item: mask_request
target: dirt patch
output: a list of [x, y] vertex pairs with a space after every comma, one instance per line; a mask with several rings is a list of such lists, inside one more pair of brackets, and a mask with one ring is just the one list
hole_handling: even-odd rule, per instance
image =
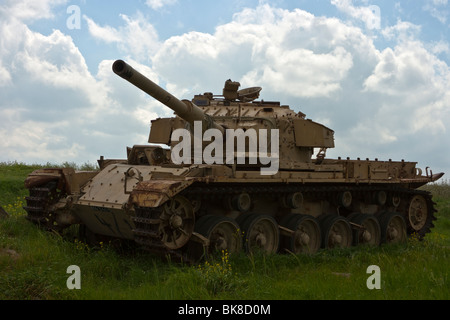
[[0, 248], [0, 256], [9, 256], [13, 261], [17, 261], [20, 257], [20, 254], [14, 250], [10, 249]]

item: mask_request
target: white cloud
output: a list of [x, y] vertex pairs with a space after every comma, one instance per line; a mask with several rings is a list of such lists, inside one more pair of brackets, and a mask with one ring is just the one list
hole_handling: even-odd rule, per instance
[[177, 3], [177, 0], [146, 0], [146, 5], [147, 5], [154, 10], [156, 10], [160, 9], [165, 6], [173, 5], [173, 4]]
[[390, 40], [405, 41], [409, 41], [417, 38], [421, 31], [421, 26], [408, 22], [399, 20], [396, 25], [387, 27], [383, 29], [381, 33], [386, 39]]
[[[358, 125], [350, 129], [349, 135], [345, 138], [350, 144], [353, 139], [357, 146], [370, 145], [374, 150], [378, 150], [382, 147], [387, 148], [396, 154], [403, 152], [414, 153], [415, 157], [432, 161], [424, 151], [428, 148], [439, 148], [440, 144], [449, 139], [449, 129], [450, 108], [450, 97], [448, 90], [450, 83], [450, 70], [448, 66], [431, 52], [427, 50], [423, 44], [416, 40], [405, 41], [403, 38], [394, 48], [387, 48], [379, 54], [379, 60], [372, 74], [365, 80], [362, 96], [371, 97], [375, 107], [370, 117], [366, 115], [360, 119]], [[398, 151], [389, 147], [395, 145]]]
[[448, 74], [448, 67], [433, 54], [426, 50], [420, 42], [416, 41], [400, 44], [393, 49], [389, 48], [385, 49], [380, 55], [380, 60], [374, 70], [374, 72], [365, 82], [365, 89], [391, 95], [408, 95], [413, 92], [417, 93], [420, 89], [420, 96], [435, 96], [435, 90], [439, 90], [444, 89]]
[[87, 16], [85, 15], [82, 17], [87, 21], [89, 31], [92, 36], [107, 43], [116, 43], [121, 51], [127, 53], [133, 53], [133, 55], [138, 60], [148, 62], [150, 58], [158, 49], [160, 45], [157, 32], [151, 23], [139, 12], [136, 17], [133, 18], [123, 14], [119, 15], [125, 23], [125, 25], [115, 28], [108, 26], [100, 26]]
[[286, 51], [283, 48], [271, 47], [266, 50], [266, 63], [258, 70], [253, 70], [243, 78], [243, 83], [258, 83], [270, 85], [275, 92], [284, 92], [294, 97], [318, 97], [322, 96], [330, 97], [341, 89], [340, 82], [347, 74], [353, 63], [351, 54], [341, 47], [339, 47], [326, 54], [315, 54], [312, 50], [298, 49]]
[[438, 55], [443, 53], [449, 55], [450, 55], [450, 45], [448, 41], [444, 41], [442, 40], [434, 43], [432, 43], [431, 48], [432, 53]]
[[[126, 145], [142, 144], [147, 141], [150, 120], [143, 117], [156, 115], [155, 109], [161, 115], [160, 106], [156, 106], [145, 94], [136, 94], [135, 88], [128, 86], [111, 71], [112, 61], [104, 61], [99, 64], [98, 72], [95, 76], [89, 72], [84, 58], [71, 37], [58, 30], [46, 35], [30, 30], [26, 24], [12, 16], [2, 15], [0, 25], [0, 87], [0, 116], [2, 123], [0, 130], [0, 148], [2, 152], [1, 161], [13, 160], [39, 163], [73, 161], [80, 163], [93, 161], [101, 155], [124, 158]], [[158, 81], [158, 77], [149, 68], [131, 60], [141, 70]], [[130, 31], [134, 22], [130, 21]]]
[[450, 14], [450, 11], [448, 7], [448, 0], [427, 0], [423, 8], [424, 11], [429, 12], [430, 15], [435, 18], [440, 22], [445, 25]]
[[380, 9], [377, 5], [361, 6], [354, 6], [352, 0], [331, 0], [331, 4], [335, 5], [337, 8], [350, 16], [365, 23], [367, 29], [380, 29], [381, 25], [381, 16]]
[[[288, 94], [294, 97], [329, 97], [341, 90], [341, 82], [354, 66], [354, 59], [363, 56], [366, 61], [374, 61], [373, 44], [358, 28], [348, 26], [335, 19], [316, 17], [302, 10], [290, 11], [272, 8], [268, 5], [262, 5], [254, 9], [245, 9], [240, 13], [234, 15], [232, 22], [218, 26], [214, 34], [192, 32], [167, 39], [153, 58], [153, 67], [169, 82], [194, 89], [199, 88], [201, 83], [220, 90], [227, 77], [240, 80], [242, 85], [260, 85], [275, 94]], [[178, 70], [185, 70], [181, 74]], [[194, 88], [191, 83], [197, 84]]]
[[[0, 136], [9, 138], [0, 140], [0, 148], [8, 153], [9, 161], [18, 160], [30, 163], [34, 162], [38, 163], [71, 161], [71, 159], [79, 159], [81, 154], [87, 150], [77, 142], [70, 143], [65, 135], [55, 135], [54, 131], [63, 131], [65, 127], [73, 125], [67, 121], [51, 124], [44, 122], [29, 120], [25, 121], [11, 121], [8, 125], [0, 127]], [[4, 120], [5, 113], [11, 110], [0, 110], [0, 115]]]
[[5, 86], [11, 83], [11, 75], [9, 71], [3, 66], [1, 60], [0, 62], [0, 87]]
[[83, 19], [85, 19], [88, 25], [88, 28], [91, 35], [95, 38], [97, 38], [108, 43], [116, 43], [120, 42], [121, 38], [118, 33], [118, 32], [115, 28], [108, 26], [102, 27], [97, 24], [91, 19], [85, 15], [83, 15]]
[[0, 16], [21, 20], [33, 21], [39, 19], [48, 19], [54, 17], [52, 9], [57, 6], [68, 2], [68, 0], [36, 0], [32, 1], [22, 0], [2, 0], [3, 4], [0, 5]]
[[16, 54], [15, 62], [21, 65], [27, 73], [38, 81], [49, 84], [56, 87], [65, 87], [74, 88], [74, 86], [82, 85], [81, 80], [87, 81], [90, 75], [88, 71], [83, 57], [74, 44], [70, 37], [65, 35], [58, 30], [53, 31], [53, 33], [47, 36], [27, 30], [23, 44], [24, 50]]

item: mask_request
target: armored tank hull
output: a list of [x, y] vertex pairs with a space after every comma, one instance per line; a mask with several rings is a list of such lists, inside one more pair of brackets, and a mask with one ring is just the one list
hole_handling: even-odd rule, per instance
[[[326, 159], [326, 149], [334, 147], [334, 132], [325, 126], [307, 119], [302, 112], [297, 113], [277, 102], [255, 101], [261, 88], [238, 89], [239, 83], [228, 80], [220, 98], [208, 92], [188, 100], [180, 101], [119, 59], [113, 66], [114, 72], [175, 111], [176, 117], [152, 120], [149, 145], [137, 145], [127, 149], [127, 158], [122, 160], [100, 158], [99, 163], [100, 171], [80, 172], [69, 169], [41, 169], [31, 173], [24, 183], [30, 192], [25, 209], [30, 220], [48, 229], [59, 231], [73, 224], [79, 224], [89, 239], [103, 237], [133, 241], [150, 251], [188, 260], [196, 260], [215, 251], [282, 253], [313, 253], [322, 248], [348, 247], [405, 241], [412, 234], [422, 239], [432, 229], [436, 210], [430, 193], [417, 188], [442, 177], [443, 173], [434, 174], [427, 168], [424, 173], [414, 162], [371, 159]], [[314, 158], [314, 150], [320, 150]]]

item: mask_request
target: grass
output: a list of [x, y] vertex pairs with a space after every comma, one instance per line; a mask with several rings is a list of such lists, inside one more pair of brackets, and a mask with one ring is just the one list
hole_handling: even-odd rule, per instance
[[[22, 207], [26, 193], [22, 183], [28, 173], [41, 166], [16, 163], [1, 163], [0, 168], [0, 204], [11, 216], [7, 219], [0, 219], [0, 299], [87, 300], [95, 299], [106, 300], [117, 299], [150, 300], [204, 300], [208, 299], [229, 300], [246, 300], [375, 299], [379, 300], [430, 299], [448, 300], [450, 296], [448, 272], [450, 265], [450, 187], [447, 183], [427, 186], [433, 193], [439, 210], [433, 231], [422, 242], [412, 238], [405, 245], [385, 245], [375, 248], [363, 247], [340, 250], [320, 251], [314, 255], [248, 255], [242, 254], [231, 256], [224, 252], [214, 259], [194, 265], [186, 265], [169, 262], [135, 248], [128, 250], [116, 250], [104, 244], [96, 248], [89, 247], [77, 239], [77, 227], [72, 227], [62, 236], [40, 230], [25, 219], [25, 213]], [[81, 271], [81, 290], [69, 290], [65, 284], [69, 276], [66, 269], [71, 265], [78, 265]], [[366, 269], [371, 265], [379, 265], [381, 273], [381, 290], [369, 290], [365, 284], [370, 275]]]

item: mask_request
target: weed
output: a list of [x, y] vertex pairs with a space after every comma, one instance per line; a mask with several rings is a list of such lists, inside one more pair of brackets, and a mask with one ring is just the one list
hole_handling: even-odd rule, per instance
[[222, 250], [220, 260], [205, 261], [203, 264], [198, 266], [198, 270], [204, 282], [207, 289], [211, 294], [215, 295], [220, 292], [229, 290], [233, 288], [234, 284], [235, 276], [232, 270], [232, 266], [229, 259], [229, 254], [226, 250]]
[[25, 206], [25, 201], [24, 197], [19, 196], [15, 198], [13, 203], [7, 204], [8, 205], [4, 206], [4, 210], [11, 216], [20, 216], [26, 213], [25, 212], [23, 209], [24, 204]]

